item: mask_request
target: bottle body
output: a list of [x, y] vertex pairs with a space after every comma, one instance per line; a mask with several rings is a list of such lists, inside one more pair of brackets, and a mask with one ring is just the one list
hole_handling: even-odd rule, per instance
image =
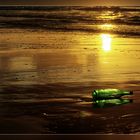
[[96, 100], [93, 104], [93, 108], [104, 108], [116, 106], [126, 104], [131, 103], [134, 101], [131, 99], [108, 99], [104, 100]]
[[134, 93], [131, 91], [122, 90], [116, 89], [97, 89], [99, 90], [94, 90], [92, 94], [93, 98], [93, 100], [97, 100], [110, 99], [121, 98], [119, 97], [126, 95], [130, 95]]

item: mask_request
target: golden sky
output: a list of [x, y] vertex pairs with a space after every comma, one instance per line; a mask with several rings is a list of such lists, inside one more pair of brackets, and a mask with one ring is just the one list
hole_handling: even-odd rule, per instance
[[0, 0], [0, 5], [84, 5], [82, 6], [87, 5], [93, 6], [100, 5], [98, 6], [102, 5], [109, 6], [107, 5], [118, 6], [116, 5], [121, 6], [140, 6], [140, 0]]

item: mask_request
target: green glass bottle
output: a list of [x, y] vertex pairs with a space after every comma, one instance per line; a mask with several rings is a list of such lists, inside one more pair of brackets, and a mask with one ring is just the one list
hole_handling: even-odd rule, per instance
[[94, 90], [92, 93], [93, 98], [94, 102], [96, 100], [111, 99], [120, 98], [121, 96], [128, 95], [132, 95], [133, 93], [134, 92], [125, 90], [113, 89], [97, 89], [99, 90]]
[[93, 108], [104, 108], [116, 106], [126, 104], [131, 103], [134, 101], [131, 99], [108, 99], [106, 100], [97, 100], [94, 102], [93, 103]]

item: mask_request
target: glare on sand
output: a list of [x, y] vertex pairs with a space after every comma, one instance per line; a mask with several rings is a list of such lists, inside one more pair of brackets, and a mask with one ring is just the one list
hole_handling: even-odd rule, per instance
[[111, 36], [108, 34], [101, 34], [102, 44], [102, 49], [105, 51], [110, 51], [111, 49]]

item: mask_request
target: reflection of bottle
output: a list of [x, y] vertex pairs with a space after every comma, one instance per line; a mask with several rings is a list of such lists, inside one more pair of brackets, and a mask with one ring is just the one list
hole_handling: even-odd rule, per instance
[[124, 104], [132, 103], [134, 101], [131, 99], [109, 99], [105, 100], [97, 100], [94, 102], [93, 103], [93, 107], [96, 108], [103, 108], [116, 106]]
[[122, 96], [127, 95], [131, 95], [134, 93], [131, 91], [122, 90], [116, 89], [101, 89], [97, 90], [94, 90], [92, 94], [93, 98], [93, 100], [98, 100], [107, 99], [111, 99], [120, 98]]

